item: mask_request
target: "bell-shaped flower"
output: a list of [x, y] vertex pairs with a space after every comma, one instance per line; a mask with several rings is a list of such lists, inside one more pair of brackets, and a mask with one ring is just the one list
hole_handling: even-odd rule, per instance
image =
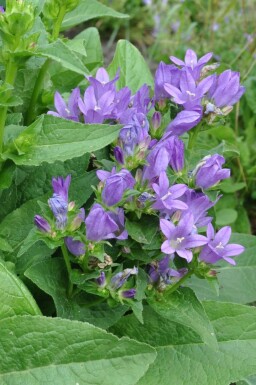
[[112, 289], [117, 290], [121, 288], [127, 281], [130, 276], [133, 275], [137, 275], [138, 273], [138, 268], [136, 267], [132, 268], [129, 268], [125, 269], [121, 272], [119, 272], [112, 277], [110, 285]]
[[222, 180], [230, 177], [230, 169], [222, 169], [222, 166], [225, 162], [225, 158], [218, 154], [216, 154], [211, 156], [207, 156], [204, 158], [202, 160], [196, 168], [195, 171], [195, 181], [197, 186], [203, 189], [207, 189], [217, 184]]
[[178, 87], [181, 73], [180, 69], [173, 65], [168, 65], [161, 61], [157, 68], [155, 75], [155, 81], [154, 96], [156, 101], [160, 101], [159, 100], [168, 98], [169, 96], [164, 87], [165, 82], [166, 83], [171, 84], [176, 87]]
[[48, 111], [47, 115], [48, 114], [66, 119], [70, 120], [79, 121], [79, 117], [80, 113], [78, 106], [78, 101], [80, 97], [80, 92], [79, 88], [75, 88], [72, 92], [70, 96], [67, 105], [66, 103], [62, 97], [59, 92], [56, 92], [54, 98], [54, 104], [57, 112], [53, 111]]
[[172, 278], [181, 278], [187, 271], [187, 269], [182, 269], [178, 271], [171, 268], [170, 267], [170, 262], [172, 258], [169, 254], [160, 260], [156, 261], [154, 261], [149, 265], [149, 269], [148, 273], [150, 282], [153, 284], [161, 284], [162, 282], [165, 284], [171, 284], [172, 282]]
[[234, 105], [236, 103], [237, 103], [245, 91], [245, 87], [240, 85], [240, 73], [229, 70], [227, 70], [215, 77], [214, 82], [209, 91], [207, 97], [216, 107], [221, 108]]
[[230, 257], [236, 256], [244, 252], [244, 247], [238, 244], [228, 244], [231, 236], [231, 229], [228, 225], [222, 228], [215, 234], [214, 229], [211, 223], [209, 223], [207, 229], [207, 233], [208, 243], [202, 249], [199, 256], [200, 260], [210, 264], [213, 264], [217, 262], [222, 259], [233, 265], [237, 263]]
[[68, 194], [69, 188], [71, 181], [71, 175], [69, 175], [65, 178], [61, 177], [53, 178], [52, 181], [53, 193], [59, 196], [65, 201], [68, 203]]
[[167, 127], [166, 130], [165, 137], [171, 134], [171, 135], [175, 135], [180, 136], [194, 127], [201, 121], [202, 117], [202, 107], [200, 106], [196, 106], [193, 110], [189, 111], [190, 110], [186, 110], [180, 111]]
[[192, 214], [189, 213], [183, 216], [176, 227], [172, 222], [165, 219], [160, 219], [160, 226], [161, 230], [167, 239], [163, 243], [161, 247], [161, 251], [166, 254], [170, 255], [176, 252], [180, 257], [186, 259], [188, 263], [192, 261], [193, 255], [191, 249], [199, 247], [207, 243], [208, 241], [206, 237], [198, 234], [194, 233], [194, 219]]
[[170, 187], [169, 186], [169, 181], [165, 171], [162, 171], [160, 174], [158, 184], [154, 183], [153, 182], [152, 187], [155, 192], [155, 201], [151, 208], [158, 210], [164, 213], [170, 213], [174, 209], [184, 210], [189, 207], [183, 202], [177, 199], [182, 196], [186, 192], [187, 186], [183, 184], [176, 184]]
[[66, 237], [65, 240], [65, 244], [67, 248], [70, 252], [72, 254], [76, 256], [80, 256], [85, 254], [85, 247], [84, 243], [81, 242], [77, 240], [74, 240], [73, 237]]
[[34, 223], [38, 229], [40, 231], [44, 233], [51, 233], [51, 227], [49, 223], [46, 219], [39, 215], [35, 215], [34, 219]]
[[200, 74], [202, 69], [207, 62], [212, 58], [213, 53], [208, 53], [203, 56], [198, 60], [196, 53], [191, 49], [187, 49], [185, 56], [185, 60], [183, 61], [173, 56], [170, 57], [170, 60], [175, 64], [184, 68], [190, 72], [195, 80], [197, 80], [200, 78]]

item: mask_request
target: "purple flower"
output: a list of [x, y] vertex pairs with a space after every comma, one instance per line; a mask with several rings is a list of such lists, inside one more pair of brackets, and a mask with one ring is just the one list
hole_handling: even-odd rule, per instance
[[96, 279], [96, 283], [102, 288], [105, 287], [106, 283], [106, 279], [105, 272], [101, 271], [100, 276]]
[[122, 297], [126, 299], [131, 299], [135, 297], [136, 293], [136, 289], [134, 288], [126, 290], [125, 290], [121, 292]]
[[163, 62], [160, 62], [155, 74], [155, 87], [154, 91], [155, 95], [155, 100], [157, 101], [168, 98], [169, 96], [164, 87], [165, 82], [166, 83], [171, 84], [176, 87], [178, 87], [181, 73], [180, 69], [173, 65], [168, 65]]
[[70, 120], [79, 121], [79, 116], [80, 112], [78, 108], [78, 101], [80, 96], [80, 92], [79, 88], [75, 88], [72, 92], [71, 94], [67, 106], [66, 104], [60, 93], [56, 92], [54, 98], [54, 104], [57, 111], [57, 112], [52, 111], [48, 111], [48, 114], [66, 119]]
[[161, 171], [166, 171], [167, 168], [169, 163], [170, 157], [170, 155], [163, 142], [157, 142], [153, 147], [147, 157], [147, 164], [143, 169], [143, 180], [147, 180], [151, 181], [155, 179], [155, 178], [159, 176]]
[[70, 252], [71, 253], [76, 256], [80, 256], [85, 254], [85, 247], [84, 243], [81, 242], [77, 240], [75, 240], [71, 237], [66, 237], [65, 240], [65, 244], [68, 249]]
[[199, 188], [205, 189], [209, 188], [215, 185], [221, 181], [219, 180], [225, 179], [230, 177], [230, 169], [222, 169], [222, 165], [226, 162], [225, 161], [224, 157], [218, 154], [211, 156], [207, 156], [204, 158], [202, 160], [196, 168], [195, 172], [196, 184]]
[[34, 219], [34, 223], [37, 227], [39, 231], [46, 233], [51, 233], [51, 227], [48, 221], [44, 218], [39, 215], [35, 215]]
[[121, 147], [117, 146], [113, 149], [114, 156], [116, 160], [119, 164], [124, 164], [124, 153]]
[[184, 210], [188, 208], [185, 203], [177, 199], [185, 193], [187, 186], [183, 184], [176, 184], [169, 188], [169, 181], [165, 171], [161, 171], [158, 184], [154, 183], [153, 182], [152, 187], [155, 192], [156, 200], [152, 207], [154, 209], [167, 213], [174, 209]]
[[152, 117], [152, 127], [155, 132], [161, 125], [162, 116], [160, 112], [158, 111], [154, 112], [154, 113]]
[[149, 86], [145, 84], [142, 86], [141, 86], [139, 90], [132, 96], [131, 100], [132, 108], [135, 109], [136, 112], [139, 113], [146, 115], [150, 110], [152, 106], [151, 99], [149, 93]]
[[185, 60], [183, 61], [173, 56], [170, 57], [170, 60], [177, 65], [183, 67], [188, 70], [192, 75], [195, 80], [197, 80], [200, 78], [200, 74], [201, 70], [206, 63], [210, 60], [213, 54], [212, 53], [208, 53], [203, 56], [198, 60], [196, 54], [193, 50], [189, 49], [186, 52], [185, 56]]
[[0, 13], [5, 13], [5, 10], [3, 6], [0, 6]]
[[222, 228], [215, 234], [214, 229], [211, 223], [209, 223], [207, 228], [207, 232], [208, 244], [204, 246], [199, 256], [199, 259], [207, 263], [213, 264], [222, 259], [233, 265], [237, 264], [231, 257], [241, 254], [244, 250], [244, 247], [238, 244], [228, 244], [231, 234], [231, 228], [228, 226]]
[[163, 140], [166, 144], [167, 148], [169, 151], [170, 158], [169, 159], [169, 164], [174, 171], [176, 172], [180, 172], [184, 167], [184, 145], [183, 141], [178, 138], [177, 136], [173, 135], [167, 140], [165, 142], [163, 138]]
[[182, 258], [186, 259], [188, 263], [192, 261], [193, 255], [192, 251], [189, 249], [201, 246], [207, 243], [207, 238], [201, 235], [193, 233], [194, 229], [194, 220], [192, 214], [186, 214], [179, 222], [176, 227], [172, 222], [165, 219], [160, 219], [160, 227], [162, 232], [166, 236], [167, 240], [162, 244], [161, 249], [162, 252], [169, 255], [175, 252]]
[[226, 70], [218, 76], [216, 77], [214, 82], [208, 93], [208, 97], [213, 102], [216, 107], [221, 108], [227, 106], [231, 106], [238, 102], [238, 101], [245, 92], [245, 87], [240, 85], [240, 72], [234, 72], [230, 70]]
[[123, 286], [131, 275], [137, 275], [138, 273], [138, 269], [137, 267], [131, 268], [133, 269], [128, 268], [118, 273], [112, 277], [111, 282], [111, 288], [115, 290], [117, 290]]
[[52, 185], [54, 193], [55, 194], [59, 196], [65, 201], [68, 203], [68, 192], [71, 180], [71, 175], [68, 175], [65, 179], [61, 177], [53, 178], [52, 181]]
[[[114, 174], [109, 175], [105, 180], [105, 184], [102, 193], [102, 198], [104, 203], [109, 206], [112, 206], [118, 203], [122, 198], [125, 191], [125, 190], [133, 188], [135, 184], [135, 180], [129, 171], [125, 169], [123, 169], [119, 172]], [[98, 178], [102, 180], [101, 176]]]
[[56, 219], [56, 227], [63, 230], [65, 227], [67, 223], [67, 219], [68, 205], [67, 201], [63, 199], [60, 195], [54, 194], [53, 193], [53, 197], [48, 200], [48, 203]]
[[153, 284], [159, 284], [163, 281], [166, 285], [172, 283], [172, 277], [176, 277], [180, 278], [186, 273], [187, 269], [183, 269], [182, 271], [177, 271], [173, 269], [171, 269], [169, 265], [170, 265], [171, 256], [168, 255], [158, 261], [154, 261], [154, 262], [150, 264], [148, 275], [149, 275], [150, 282]]
[[213, 83], [215, 77], [212, 75], [205, 78], [197, 84], [191, 73], [189, 71], [185, 71], [181, 74], [179, 89], [171, 84], [165, 83], [164, 88], [169, 95], [172, 96], [174, 102], [177, 104], [183, 105], [184, 109], [189, 110], [193, 110], [199, 106], [201, 102], [202, 97], [208, 92]]
[[126, 230], [124, 230], [124, 214], [123, 209], [119, 208], [114, 212], [105, 211], [102, 206], [98, 204], [94, 204], [91, 209], [90, 212], [85, 221], [86, 227], [86, 236], [88, 240], [97, 241], [114, 238], [121, 239], [127, 239], [128, 235]]
[[175, 135], [181, 135], [194, 127], [201, 121], [202, 117], [202, 107], [198, 106], [191, 111], [187, 110], [184, 110], [178, 113], [171, 123], [167, 126], [166, 132], [164, 137], [168, 137], [168, 134]]
[[207, 210], [214, 206], [218, 199], [216, 201], [212, 202], [205, 194], [196, 192], [195, 191], [191, 189], [187, 189], [185, 193], [180, 199], [187, 204], [188, 208], [188, 209], [182, 212], [181, 215], [185, 215], [189, 213], [193, 214], [194, 221], [194, 225], [198, 228], [205, 226], [212, 220], [212, 217], [207, 216]]

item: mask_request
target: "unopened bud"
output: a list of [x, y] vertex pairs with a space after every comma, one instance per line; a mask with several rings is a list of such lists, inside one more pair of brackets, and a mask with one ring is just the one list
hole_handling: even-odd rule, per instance
[[160, 127], [162, 118], [161, 113], [158, 111], [154, 112], [154, 113], [152, 117], [152, 127], [155, 132], [159, 127]]

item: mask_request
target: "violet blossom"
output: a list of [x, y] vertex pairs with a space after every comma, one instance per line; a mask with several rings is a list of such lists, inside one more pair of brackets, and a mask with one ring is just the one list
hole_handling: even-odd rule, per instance
[[218, 154], [214, 154], [216, 155], [208, 156], [204, 157], [195, 170], [195, 178], [196, 186], [201, 187], [199, 188], [206, 189], [212, 187], [218, 183], [222, 180], [230, 177], [230, 169], [222, 169], [222, 166], [225, 162], [225, 158]]
[[124, 270], [121, 272], [119, 272], [112, 277], [111, 282], [110, 284], [112, 289], [117, 290], [121, 288], [127, 281], [130, 276], [133, 275], [137, 275], [138, 273], [138, 268], [136, 267], [132, 268], [128, 268]]
[[47, 114], [48, 114], [66, 119], [76, 121], [78, 122], [80, 113], [78, 106], [78, 101], [80, 96], [80, 92], [79, 88], [75, 88], [72, 92], [70, 96], [67, 105], [66, 103], [62, 97], [59, 92], [56, 92], [54, 98], [54, 104], [57, 111], [58, 112], [52, 111], [48, 111]]
[[51, 227], [49, 223], [46, 219], [39, 215], [35, 215], [34, 218], [34, 223], [38, 229], [40, 231], [44, 233], [51, 233]]
[[59, 229], [64, 229], [67, 223], [68, 201], [68, 193], [69, 187], [71, 180], [71, 175], [69, 175], [65, 178], [60, 177], [52, 179], [52, 184], [54, 193], [52, 197], [48, 201], [48, 203], [56, 219], [56, 227]]
[[182, 269], [178, 271], [171, 268], [170, 267], [171, 255], [167, 255], [159, 261], [155, 261], [149, 265], [149, 269], [148, 273], [150, 282], [153, 284], [161, 284], [162, 282], [165, 284], [171, 284], [172, 282], [172, 278], [181, 278], [187, 271], [187, 269]]
[[192, 214], [188, 213], [181, 218], [177, 226], [175, 226], [172, 222], [165, 219], [160, 219], [160, 226], [161, 230], [167, 239], [163, 243], [161, 247], [161, 251], [169, 256], [175, 252], [182, 258], [186, 259], [190, 263], [194, 255], [190, 249], [202, 246], [208, 242], [207, 237], [194, 233], [194, 219]]
[[222, 259], [233, 265], [237, 263], [230, 257], [236, 256], [240, 254], [244, 251], [244, 247], [238, 244], [228, 244], [231, 236], [231, 229], [228, 225], [222, 228], [215, 234], [214, 229], [211, 223], [209, 223], [207, 229], [207, 233], [208, 243], [203, 247], [199, 256], [199, 259], [207, 263], [213, 264], [217, 262]]
[[153, 203], [152, 208], [160, 211], [164, 213], [168, 213], [174, 209], [184, 210], [189, 207], [183, 202], [177, 199], [182, 196], [186, 192], [187, 186], [183, 184], [176, 184], [170, 187], [169, 186], [169, 181], [165, 171], [162, 171], [160, 174], [158, 184], [154, 183], [153, 182], [152, 187], [155, 192], [155, 197], [156, 201]]
[[175, 64], [190, 71], [190, 72], [195, 80], [198, 80], [200, 77], [200, 73], [203, 67], [211, 58], [213, 54], [212, 52], [208, 53], [203, 56], [198, 60], [196, 53], [191, 49], [187, 49], [185, 56], [185, 60], [183, 61], [173, 56], [170, 56], [170, 60]]
[[85, 254], [85, 247], [84, 243], [81, 242], [77, 240], [74, 240], [73, 237], [66, 237], [65, 240], [65, 244], [68, 250], [74, 255], [78, 257]]
[[162, 99], [165, 99], [169, 97], [169, 95], [165, 89], [164, 86], [165, 83], [171, 84], [176, 87], [180, 86], [179, 85], [180, 78], [181, 72], [176, 66], [172, 65], [163, 63], [165, 62], [160, 62], [157, 68], [155, 75], [155, 81], [154, 96], [156, 101], [158, 101]]

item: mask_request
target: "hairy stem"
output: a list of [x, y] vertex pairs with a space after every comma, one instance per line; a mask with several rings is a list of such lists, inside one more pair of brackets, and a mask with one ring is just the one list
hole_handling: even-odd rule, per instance
[[[7, 64], [6, 68], [6, 72], [5, 83], [10, 85], [13, 86], [14, 84], [17, 72], [17, 65], [14, 61], [14, 60], [10, 58], [9, 62]], [[2, 153], [3, 147], [4, 131], [6, 119], [7, 115], [8, 107], [1, 107], [0, 110], [0, 154]], [[10, 89], [7, 96], [11, 96], [11, 91]]]
[[66, 266], [67, 269], [69, 282], [68, 291], [67, 293], [69, 298], [72, 296], [73, 290], [73, 284], [70, 279], [71, 267], [71, 265], [67, 249], [64, 243], [61, 247], [62, 252]]
[[[25, 120], [27, 125], [28, 125], [33, 122], [34, 119], [36, 114], [36, 106], [39, 95], [41, 91], [45, 75], [48, 69], [51, 62], [51, 60], [47, 59], [43, 65], [40, 70], [36, 81], [34, 87], [27, 112], [26, 118]], [[65, 3], [61, 8], [59, 12], [58, 16], [53, 28], [52, 35], [52, 39], [56, 41], [59, 35], [62, 22], [64, 18], [66, 12], [66, 8]]]

